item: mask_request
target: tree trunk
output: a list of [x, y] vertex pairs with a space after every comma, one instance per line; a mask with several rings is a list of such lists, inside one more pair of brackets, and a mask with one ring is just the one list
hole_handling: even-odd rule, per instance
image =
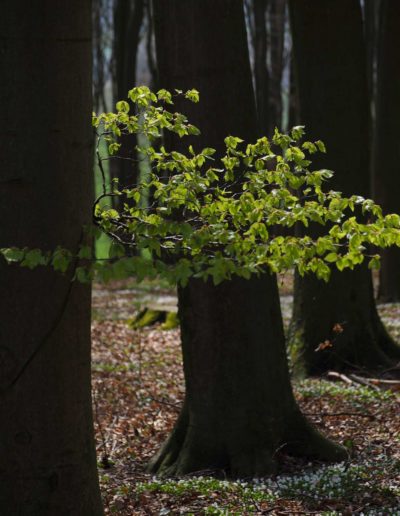
[[298, 93], [298, 88], [295, 74], [295, 70], [293, 54], [293, 48], [291, 48], [290, 53], [289, 76], [289, 96], [288, 119], [288, 127], [289, 131], [293, 126], [300, 125], [300, 112]]
[[[0, 290], [0, 436], [0, 514], [41, 516], [68, 515], [96, 516], [103, 514], [98, 484], [91, 407], [90, 364], [90, 287], [71, 282], [72, 272], [63, 276], [48, 268], [32, 271], [2, 264]], [[25, 246], [50, 250], [59, 245], [75, 250], [82, 237], [82, 225], [90, 222], [90, 206], [93, 188], [92, 165], [91, 94], [91, 3], [87, 0], [20, 2], [7, 0], [3, 5], [0, 27], [2, 50], [0, 60], [1, 77], [0, 98], [2, 121], [0, 184], [0, 247]]]
[[[140, 39], [140, 30], [142, 26], [144, 14], [144, 0], [116, 0], [114, 16], [114, 65], [115, 69], [114, 92], [114, 102], [126, 99], [129, 90], [136, 86], [136, 70], [137, 56]], [[118, 154], [122, 159], [112, 159], [110, 163], [112, 177], [119, 179], [122, 188], [135, 185], [139, 179], [139, 168], [137, 160], [137, 154], [135, 149], [137, 142], [136, 135], [130, 134], [121, 136], [120, 142], [122, 145]]]
[[[332, 0], [321, 2], [309, 0], [292, 0], [290, 7], [300, 104], [301, 122], [305, 124], [309, 139], [321, 139], [327, 144], [328, 156], [318, 159], [316, 166], [329, 168], [335, 171], [332, 187], [347, 194], [358, 193], [365, 196], [369, 195], [368, 97], [361, 11], [358, 0]], [[372, 369], [387, 366], [392, 363], [392, 358], [400, 357], [400, 350], [389, 337], [380, 320], [376, 310], [370, 273], [366, 267], [361, 267], [356, 271], [343, 274], [334, 269], [329, 285], [312, 277], [296, 278], [293, 318], [290, 329], [290, 347], [298, 369], [307, 374], [321, 373], [331, 368], [342, 369], [361, 367]], [[313, 351], [325, 340], [333, 344], [318, 352]], [[335, 333], [332, 328], [339, 322], [345, 331]]]
[[269, 12], [270, 40], [270, 120], [271, 122], [269, 134], [273, 134], [275, 127], [282, 128], [282, 79], [284, 64], [284, 44], [285, 22], [285, 14], [286, 0], [271, 0]]
[[[376, 138], [374, 172], [378, 199], [386, 213], [399, 212], [400, 184], [400, 151], [397, 134], [397, 126], [400, 115], [400, 36], [399, 32], [400, 22], [400, 4], [394, 0], [382, 0], [382, 16], [379, 39], [378, 56], [377, 110], [376, 125]], [[396, 249], [383, 250], [382, 257], [382, 267], [380, 272], [379, 299], [383, 301], [399, 302], [400, 298], [400, 251]]]
[[371, 115], [374, 116], [374, 110], [376, 87], [377, 44], [377, 39], [379, 28], [379, 20], [381, 8], [381, 0], [364, 0], [364, 34], [365, 38], [367, 75]]
[[[182, 331], [182, 345], [186, 386], [186, 396], [183, 410], [169, 439], [149, 465], [150, 471], [163, 475], [178, 475], [203, 470], [222, 470], [230, 476], [241, 477], [263, 475], [274, 471], [279, 450], [331, 460], [344, 458], [344, 451], [317, 433], [302, 416], [293, 397], [289, 380], [277, 286], [275, 276], [266, 275], [261, 278], [246, 280], [235, 278], [216, 287], [209, 282], [191, 279], [187, 287], [179, 289], [179, 315]], [[196, 139], [196, 148], [212, 145], [222, 154], [221, 142], [229, 133], [252, 141], [256, 132], [255, 110], [247, 48], [242, 1], [226, 0], [216, 3], [212, 0], [169, 1], [168, 8], [163, 0], [154, 0], [155, 27], [160, 86], [168, 88], [199, 88], [201, 103], [187, 110], [190, 120], [205, 132]]]
[[254, 16], [254, 65], [255, 87], [256, 101], [259, 124], [259, 128], [261, 135], [265, 135], [269, 134], [270, 125], [269, 120], [270, 111], [269, 106], [269, 74], [267, 66], [267, 39], [266, 16], [268, 0], [254, 0], [253, 4]]

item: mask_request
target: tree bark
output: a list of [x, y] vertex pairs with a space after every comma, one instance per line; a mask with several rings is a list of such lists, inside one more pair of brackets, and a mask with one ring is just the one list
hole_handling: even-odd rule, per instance
[[281, 130], [282, 126], [282, 79], [284, 64], [284, 44], [285, 22], [285, 14], [286, 0], [271, 0], [269, 12], [270, 38], [270, 116], [271, 124], [269, 134], [273, 134], [275, 127]]
[[[343, 459], [345, 455], [343, 449], [327, 440], [314, 430], [300, 413], [293, 396], [289, 380], [276, 278], [270, 274], [248, 280], [236, 278], [217, 286], [193, 278], [186, 287], [179, 289], [179, 316], [181, 324], [186, 393], [184, 408], [169, 439], [149, 465], [149, 471], [165, 476], [185, 474], [201, 470], [224, 471], [228, 476], [239, 477], [264, 475], [275, 471], [279, 450], [328, 460]], [[221, 157], [223, 138], [230, 133], [249, 141], [253, 140], [257, 130], [242, 3], [237, 0], [170, 1], [154, 0], [155, 29], [160, 86], [167, 88], [199, 88], [201, 103], [184, 110], [190, 120], [204, 131], [204, 136], [197, 137], [195, 148], [214, 146]], [[185, 143], [180, 143], [179, 150], [183, 150]]]
[[[399, 49], [400, 39], [399, 29], [400, 25], [400, 4], [392, 0], [382, 0], [382, 15], [379, 38], [378, 55], [377, 100], [376, 133], [375, 156], [374, 170], [376, 192], [380, 203], [386, 213], [399, 212], [400, 184], [400, 151], [397, 135], [397, 125], [400, 114], [400, 53]], [[400, 298], [400, 254], [399, 249], [385, 249], [382, 254], [382, 264], [378, 296], [381, 301], [390, 302], [398, 302]]]
[[260, 134], [265, 135], [269, 134], [270, 127], [269, 118], [270, 114], [269, 103], [269, 74], [267, 66], [267, 37], [266, 16], [268, 4], [268, 0], [254, 0], [253, 4], [254, 32], [253, 44], [254, 48], [254, 69], [257, 112], [259, 123]]
[[[114, 15], [114, 65], [115, 69], [114, 94], [114, 102], [126, 99], [129, 90], [136, 86], [136, 70], [137, 56], [140, 39], [140, 30], [142, 26], [144, 14], [144, 0], [116, 0]], [[120, 138], [121, 147], [118, 154], [122, 159], [112, 159], [110, 163], [112, 177], [119, 179], [121, 187], [131, 187], [137, 183], [139, 179], [139, 169], [136, 150], [137, 140], [136, 135], [132, 134], [128, 135], [124, 135]]]
[[[321, 139], [327, 144], [328, 156], [318, 159], [316, 166], [335, 170], [332, 188], [348, 194], [356, 193], [369, 197], [369, 179], [368, 98], [362, 21], [359, 0], [327, 0], [323, 2], [315, 2], [311, 0], [293, 0], [290, 4], [292, 28], [300, 104], [301, 123], [305, 123], [309, 139]], [[392, 359], [400, 358], [400, 348], [391, 340], [377, 314], [373, 293], [371, 274], [364, 266], [355, 271], [343, 274], [334, 269], [328, 285], [312, 277], [296, 278], [293, 318], [290, 329], [289, 343], [298, 370], [308, 374], [319, 374], [331, 368], [344, 369], [363, 367], [374, 369], [392, 364]], [[333, 345], [317, 352], [313, 351], [326, 339]], [[332, 331], [336, 323], [341, 323], [344, 331], [338, 334]]]
[[[90, 287], [71, 282], [72, 272], [63, 276], [46, 267], [32, 271], [7, 265], [2, 260], [0, 291], [0, 458], [0, 513], [6, 515], [52, 516], [57, 515], [103, 515], [98, 484], [91, 407], [90, 362]], [[0, 247], [25, 246], [49, 250], [61, 245], [74, 250], [82, 237], [82, 225], [89, 222], [93, 187], [92, 168], [91, 89], [91, 2], [87, 0], [20, 2], [7, 0], [3, 5], [0, 21], [1, 46], [0, 69], [1, 73], [0, 98], [2, 121], [0, 184]]]
[[376, 87], [376, 76], [377, 54], [377, 49], [378, 45], [377, 38], [379, 30], [379, 21], [381, 9], [381, 0], [364, 0], [364, 30], [366, 54], [367, 74], [368, 85], [371, 114], [374, 117], [374, 110]]

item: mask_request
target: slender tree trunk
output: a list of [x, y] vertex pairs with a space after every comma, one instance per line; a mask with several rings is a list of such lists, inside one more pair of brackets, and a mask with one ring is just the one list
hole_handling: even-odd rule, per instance
[[[63, 276], [47, 268], [31, 271], [2, 264], [0, 288], [0, 455], [0, 514], [41, 516], [68, 515], [96, 516], [103, 514], [98, 484], [91, 409], [90, 364], [90, 287], [70, 281], [72, 272]], [[0, 182], [0, 247], [23, 246], [54, 249], [58, 244], [75, 250], [82, 236], [82, 225], [89, 222], [93, 185], [92, 171], [91, 92], [91, 4], [89, 0], [22, 2], [8, 0], [2, 4], [0, 69], [1, 73], [0, 96], [2, 123]]]
[[283, 112], [282, 97], [282, 81], [284, 62], [283, 58], [284, 52], [285, 11], [286, 0], [271, 0], [269, 12], [270, 38], [270, 119], [271, 119], [270, 134], [273, 134], [275, 127], [282, 128], [282, 116]]
[[[179, 313], [182, 331], [182, 345], [186, 386], [186, 396], [183, 410], [169, 439], [149, 465], [150, 471], [163, 475], [178, 475], [206, 469], [223, 470], [229, 475], [241, 477], [267, 474], [275, 469], [279, 448], [297, 454], [333, 460], [344, 458], [343, 449], [327, 440], [315, 431], [301, 414], [294, 399], [289, 380], [276, 279], [272, 274], [249, 280], [233, 279], [216, 287], [209, 282], [191, 279], [187, 287], [179, 289]], [[249, 141], [256, 135], [256, 121], [242, 3], [237, 0], [170, 1], [156, 0], [154, 4], [155, 27], [160, 86], [168, 88], [199, 88], [201, 102], [188, 110], [181, 105], [176, 107], [188, 113], [190, 120], [204, 131], [194, 143], [196, 148], [213, 145], [221, 156], [223, 139], [228, 133], [240, 136]], [[185, 141], [179, 148], [185, 148]]]
[[269, 120], [270, 111], [269, 106], [269, 74], [267, 66], [267, 37], [266, 16], [268, 4], [268, 0], [254, 0], [253, 4], [254, 32], [254, 39], [253, 43], [254, 49], [254, 65], [255, 87], [257, 112], [259, 123], [259, 128], [262, 135], [269, 134], [270, 125]]
[[[292, 0], [290, 6], [300, 104], [301, 121], [305, 124], [309, 139], [322, 139], [327, 145], [327, 156], [318, 160], [318, 165], [335, 171], [333, 188], [348, 194], [356, 192], [365, 196], [369, 195], [368, 97], [361, 11], [358, 0], [327, 0], [323, 2], [315, 2], [311, 0]], [[392, 341], [383, 326], [376, 311], [370, 272], [364, 266], [353, 272], [341, 273], [334, 271], [328, 285], [312, 277], [297, 278], [295, 286], [294, 312], [290, 330], [290, 346], [298, 368], [309, 374], [320, 373], [330, 368], [342, 369], [360, 367], [374, 369], [392, 364], [392, 358], [400, 357], [400, 349]], [[320, 352], [314, 352], [320, 343], [328, 340], [333, 345]], [[332, 331], [336, 323], [340, 323], [344, 331], [340, 333]]]
[[[142, 26], [144, 14], [144, 0], [116, 0], [114, 16], [114, 63], [115, 69], [114, 102], [125, 99], [126, 101], [128, 91], [136, 85], [136, 70], [137, 56], [140, 39], [140, 30]], [[120, 140], [122, 145], [118, 155], [125, 159], [115, 159], [111, 160], [111, 176], [119, 179], [121, 187], [131, 186], [137, 183], [139, 179], [139, 169], [135, 147], [137, 143], [136, 136], [132, 134], [130, 135], [124, 135]]]
[[374, 110], [376, 87], [376, 71], [377, 49], [379, 25], [379, 20], [381, 8], [381, 0], [364, 0], [364, 28], [365, 44], [367, 60], [366, 62], [367, 68], [367, 74], [369, 97], [372, 117], [374, 117]]
[[[374, 165], [375, 177], [375, 183], [378, 199], [386, 213], [399, 212], [400, 186], [400, 148], [398, 144], [397, 126], [400, 115], [400, 22], [400, 3], [392, 0], [382, 0], [382, 14], [378, 52], [378, 70], [376, 132], [375, 161]], [[379, 299], [383, 301], [399, 302], [400, 298], [400, 253], [398, 249], [389, 249], [382, 252], [382, 267], [380, 272]]]
[[156, 59], [155, 52], [154, 29], [152, 9], [152, 5], [151, 0], [145, 0], [146, 2], [145, 8], [147, 25], [146, 38], [146, 50], [147, 62], [150, 75], [150, 89], [157, 91], [158, 89], [158, 80]]

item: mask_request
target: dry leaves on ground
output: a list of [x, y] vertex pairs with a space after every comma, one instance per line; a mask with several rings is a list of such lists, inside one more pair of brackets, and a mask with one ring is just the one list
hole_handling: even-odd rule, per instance
[[[347, 446], [351, 455], [349, 463], [331, 467], [306, 463], [282, 456], [282, 470], [279, 477], [253, 481], [233, 482], [204, 478], [175, 479], [171, 481], [156, 481], [145, 473], [145, 465], [167, 437], [179, 412], [183, 397], [183, 378], [178, 330], [162, 331], [157, 327], [138, 331], [129, 329], [125, 319], [120, 319], [121, 303], [116, 302], [118, 295], [104, 291], [94, 299], [109, 317], [93, 321], [93, 391], [97, 448], [100, 478], [106, 514], [117, 514], [121, 516], [171, 514], [362, 514], [400, 514], [400, 404], [398, 394], [379, 392], [363, 387], [348, 386], [323, 380], [308, 380], [295, 387], [297, 398], [304, 412], [326, 434]], [[133, 315], [135, 310], [134, 295], [125, 292], [122, 311], [125, 318]], [[394, 313], [391, 307], [391, 318], [400, 316], [400, 309]]]

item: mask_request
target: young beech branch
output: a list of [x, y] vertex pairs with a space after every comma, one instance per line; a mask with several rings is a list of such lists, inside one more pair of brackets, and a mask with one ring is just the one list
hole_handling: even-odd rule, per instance
[[[276, 130], [271, 140], [265, 137], [247, 145], [241, 138], [230, 135], [225, 138], [225, 152], [219, 156], [213, 148], [196, 149], [190, 144], [186, 153], [168, 150], [162, 145], [152, 145], [168, 132], [181, 138], [200, 133], [183, 115], [166, 109], [173, 101], [173, 95], [165, 90], [153, 93], [146, 86], [131, 89], [128, 96], [135, 108], [132, 114], [129, 102], [121, 101], [116, 104], [116, 111], [93, 116], [93, 125], [98, 133], [96, 152], [102, 183], [102, 192], [93, 205], [93, 227], [89, 231], [95, 236], [108, 235], [112, 241], [108, 260], [96, 260], [92, 248], [83, 245], [77, 254], [61, 248], [51, 251], [7, 248], [0, 251], [8, 262], [32, 268], [38, 265], [51, 265], [58, 271], [65, 272], [75, 258], [81, 261], [74, 278], [84, 282], [97, 276], [104, 279], [135, 274], [138, 279], [160, 275], [169, 280], [184, 285], [191, 276], [209, 278], [218, 283], [235, 275], [248, 278], [253, 274], [284, 271], [295, 267], [300, 274], [311, 273], [327, 281], [332, 267], [339, 269], [353, 268], [367, 260], [371, 268], [379, 268], [379, 256], [370, 250], [400, 244], [400, 216], [396, 214], [383, 215], [380, 207], [371, 200], [355, 195], [348, 197], [326, 188], [332, 171], [312, 169], [312, 155], [326, 150], [322, 141], [304, 141], [304, 126], [294, 127], [287, 135]], [[140, 141], [147, 140], [148, 145], [138, 148], [143, 165], [148, 163], [146, 179], [132, 186], [121, 188], [115, 178], [108, 186], [104, 160], [117, 159], [123, 134], [140, 134]], [[279, 235], [278, 229], [296, 226], [302, 227], [301, 236]], [[196, 90], [174, 93], [196, 103], [199, 99]], [[104, 199], [118, 197], [117, 206], [107, 206]], [[100, 150], [104, 141], [108, 147], [108, 156], [102, 156]]]

